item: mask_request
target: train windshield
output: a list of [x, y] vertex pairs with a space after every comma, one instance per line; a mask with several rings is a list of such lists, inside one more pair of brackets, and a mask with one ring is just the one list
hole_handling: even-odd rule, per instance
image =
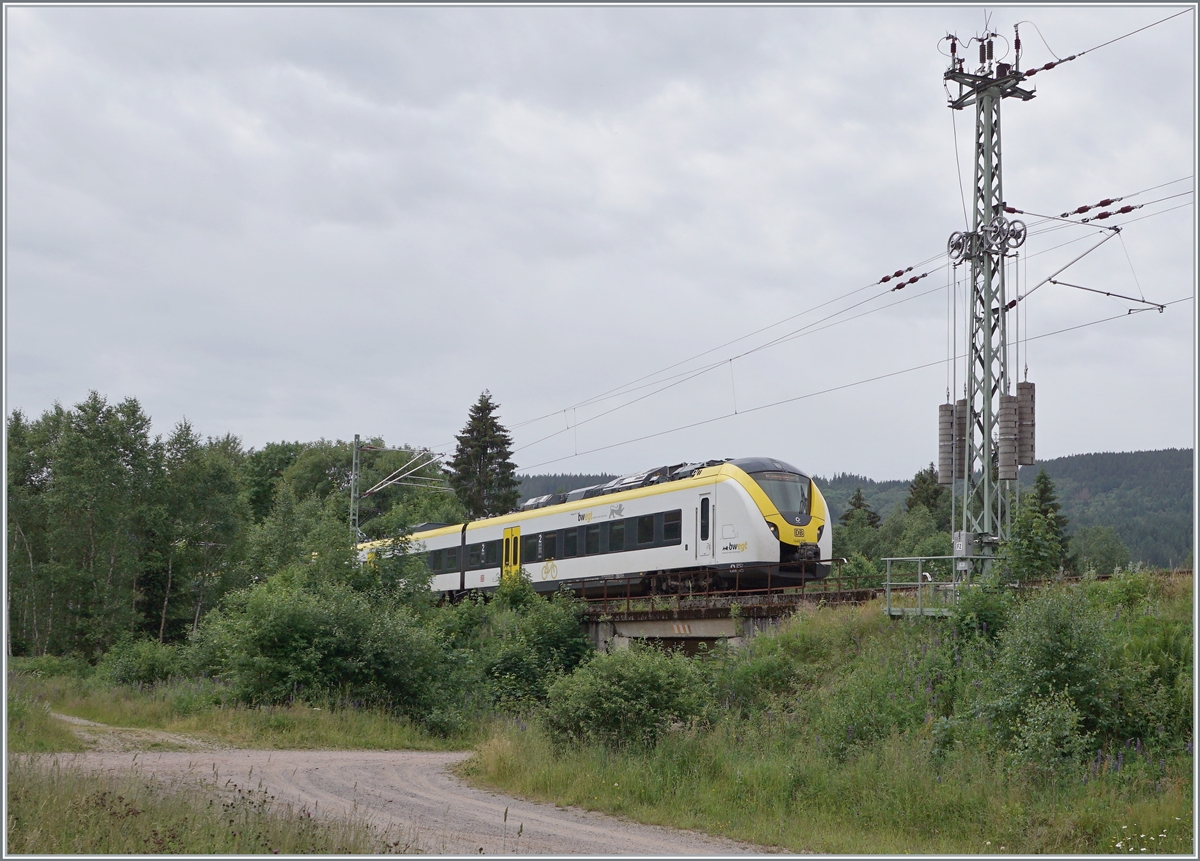
[[750, 474], [782, 515], [808, 515], [810, 508], [810, 481], [806, 476], [785, 472], [758, 472]]

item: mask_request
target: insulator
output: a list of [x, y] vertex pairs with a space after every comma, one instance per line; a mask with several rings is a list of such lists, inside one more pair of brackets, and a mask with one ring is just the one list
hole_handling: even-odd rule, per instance
[[954, 404], [947, 403], [939, 406], [938, 411], [938, 484], [947, 486], [953, 482], [954, 462]]
[[907, 270], [896, 270], [898, 271], [894, 272], [892, 277], [897, 277], [897, 278], [903, 275]]
[[886, 275], [882, 277], [878, 283], [885, 283], [889, 281], [890, 281], [892, 276], [888, 275]]
[[954, 407], [954, 479], [962, 479], [966, 477], [967, 448], [967, 430], [970, 417], [966, 399], [958, 399]]
[[952, 39], [951, 42], [950, 51], [952, 58], [956, 56], [957, 50], [957, 44], [956, 40]]
[[1018, 299], [1014, 299], [1005, 305], [1005, 311], [1010, 310], [1014, 308], [1018, 303]]
[[1075, 214], [1082, 214], [1088, 211], [1093, 207], [1089, 205], [1079, 206], [1075, 211]]
[[1019, 35], [1019, 31], [1015, 36], [1014, 43], [1014, 47], [1017, 52], [1019, 52], [1021, 48], [1021, 43]]
[[1057, 64], [1056, 62], [1051, 62], [1046, 64], [1042, 67], [1042, 71], [1054, 69]]
[[984, 43], [980, 41], [979, 48], [979, 62], [982, 66], [986, 61], [986, 47]]
[[1036, 69], [1031, 69], [1024, 72], [1025, 77], [1031, 77], [1037, 74], [1039, 70], [1035, 68]]
[[1035, 385], [1030, 382], [1019, 382], [1017, 386], [1018, 418], [1017, 456], [1019, 465], [1031, 465], [1035, 463]]
[[1020, 213], [1020, 211], [1015, 208], [1009, 206], [1005, 206], [1003, 210], [1007, 213], [1014, 214]]
[[1115, 199], [1107, 198], [1095, 205], [1098, 207], [1108, 206], [1117, 201]]
[[1018, 397], [1001, 394], [1000, 398], [998, 418], [998, 479], [1004, 481], [1016, 480], [1018, 469]]
[[1126, 213], [1131, 212], [1137, 207], [1130, 205], [1126, 205], [1117, 210], [1117, 213], [1125, 214]]
[[1109, 218], [1113, 213], [1106, 211], [1100, 213], [1091, 220], [1101, 220]]
[[987, 60], [989, 61], [993, 60], [994, 56], [993, 40], [989, 39], [986, 44], [986, 50]]

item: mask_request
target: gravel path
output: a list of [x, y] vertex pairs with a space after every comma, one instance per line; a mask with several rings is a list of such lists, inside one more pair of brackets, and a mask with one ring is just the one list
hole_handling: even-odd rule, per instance
[[437, 854], [729, 855], [760, 854], [771, 850], [687, 831], [638, 824], [597, 813], [524, 800], [470, 787], [449, 772], [449, 767], [467, 757], [467, 753], [396, 751], [270, 751], [221, 749], [130, 752], [126, 750], [54, 755], [65, 765], [75, 764], [91, 770], [127, 771], [132, 768], [165, 782], [200, 781], [220, 790], [264, 789], [281, 801], [322, 815], [361, 818], [380, 828], [403, 832], [412, 845], [425, 852]]

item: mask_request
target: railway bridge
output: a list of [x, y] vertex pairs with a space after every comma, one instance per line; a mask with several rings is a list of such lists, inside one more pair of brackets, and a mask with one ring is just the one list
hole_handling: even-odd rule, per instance
[[[916, 615], [927, 616], [949, 616], [956, 597], [957, 584], [921, 573], [922, 565], [917, 565], [914, 577], [893, 579], [890, 569], [885, 584], [874, 578], [871, 583], [836, 576], [801, 587], [682, 592], [646, 595], [633, 592], [633, 579], [584, 582], [577, 590], [585, 605], [584, 622], [593, 644], [600, 652], [627, 647], [631, 640], [652, 640], [690, 654], [723, 639], [736, 647], [756, 633], [778, 625], [802, 606], [864, 603], [886, 597], [885, 612], [894, 618]], [[1009, 584], [1013, 588], [1036, 588], [1047, 584], [1081, 580], [1082, 575], [1061, 576]], [[1191, 568], [1157, 572], [1164, 575], [1192, 577]], [[1108, 579], [1111, 575], [1099, 574], [1096, 579]]]
[[633, 592], [629, 581], [612, 581], [583, 584], [582, 597], [585, 604], [585, 626], [595, 647], [601, 651], [624, 648], [633, 640], [651, 640], [690, 653], [723, 639], [736, 646], [755, 633], [777, 625], [801, 606], [819, 604], [865, 603], [883, 594], [882, 586], [867, 587], [835, 577], [826, 581], [785, 589], [746, 589], [642, 595]]

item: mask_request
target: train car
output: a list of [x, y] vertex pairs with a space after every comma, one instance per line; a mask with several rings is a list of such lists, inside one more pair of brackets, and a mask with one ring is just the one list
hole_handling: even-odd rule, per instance
[[[496, 589], [504, 575], [524, 568], [539, 591], [555, 590], [565, 583], [591, 591], [608, 585], [637, 593], [733, 588], [787, 587], [828, 576], [832, 553], [832, 527], [825, 499], [811, 478], [789, 463], [770, 458], [746, 458], [670, 465], [623, 477], [609, 483], [530, 500], [514, 513], [461, 524], [421, 524], [411, 533], [411, 552], [421, 554], [430, 573], [432, 590], [452, 597], [467, 591]], [[359, 544], [359, 556], [365, 563], [388, 550], [389, 541]]]

